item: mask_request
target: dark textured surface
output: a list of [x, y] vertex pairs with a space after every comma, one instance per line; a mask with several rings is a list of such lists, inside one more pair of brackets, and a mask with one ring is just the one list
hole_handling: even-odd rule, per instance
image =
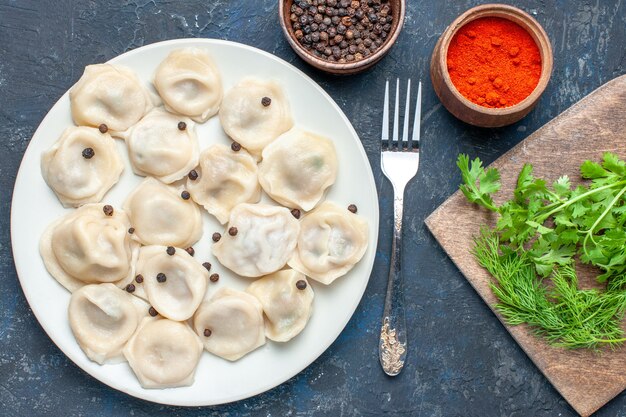
[[[489, 162], [601, 84], [626, 72], [626, 4], [619, 0], [574, 1], [534, 0], [511, 2], [536, 16], [551, 38], [555, 56], [555, 68], [551, 82], [535, 111], [514, 126], [492, 130], [473, 128], [454, 119], [436, 100], [427, 73], [431, 50], [447, 24], [477, 1], [410, 1], [404, 30], [391, 54], [369, 72], [349, 78], [329, 77], [305, 66], [288, 47], [277, 24], [276, 0], [137, 1], [133, 2], [76, 1], [0, 1], [0, 415], [15, 416], [60, 415], [167, 415], [366, 416], [567, 416], [576, 415], [519, 348], [425, 229], [423, 219], [456, 189], [459, 179], [453, 164], [458, 152], [468, 152]], [[230, 405], [198, 409], [171, 408], [137, 400], [102, 385], [74, 365], [48, 339], [30, 311], [19, 286], [11, 256], [9, 223], [10, 201], [16, 172], [27, 143], [50, 106], [77, 80], [86, 64], [107, 60], [130, 49], [161, 40], [185, 37], [213, 37], [242, 42], [272, 52], [306, 71], [330, 93], [352, 121], [368, 153], [379, 188], [382, 214], [379, 248], [372, 278], [359, 308], [341, 336], [315, 363], [290, 381], [262, 395]], [[409, 333], [408, 362], [402, 374], [394, 379], [385, 377], [377, 362], [377, 341], [391, 238], [391, 189], [380, 172], [377, 142], [383, 79], [396, 76], [424, 79], [423, 160], [418, 177], [408, 188], [405, 209], [405, 261]], [[596, 414], [600, 416], [626, 415], [626, 394], [622, 394]]]

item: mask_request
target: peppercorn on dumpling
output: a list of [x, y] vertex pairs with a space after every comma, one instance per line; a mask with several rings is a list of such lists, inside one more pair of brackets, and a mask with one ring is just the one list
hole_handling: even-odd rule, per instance
[[82, 76], [70, 91], [70, 101], [72, 116], [75, 123], [80, 126], [102, 127], [104, 131], [111, 130], [115, 132], [124, 131], [140, 120], [153, 106], [153, 99], [148, 90], [133, 71], [123, 66], [107, 64], [96, 64], [87, 66]]
[[128, 231], [130, 223], [126, 213], [120, 210], [114, 210], [111, 206], [102, 204], [89, 204], [69, 213], [51, 224], [43, 234], [40, 240], [40, 253], [47, 269], [52, 276], [67, 289], [72, 292], [87, 284], [109, 282], [123, 288], [133, 280], [133, 265], [140, 245], [132, 239]]
[[212, 247], [213, 254], [217, 257], [221, 264], [238, 274], [245, 277], [257, 277], [278, 271], [285, 265], [294, 252], [300, 228], [299, 223], [287, 208], [264, 204], [247, 204], [243, 203], [236, 206], [231, 212], [226, 232]]
[[147, 299], [155, 310], [163, 316], [176, 321], [184, 321], [191, 317], [205, 296], [209, 277], [207, 270], [183, 249], [163, 246], [143, 246], [139, 251], [135, 272], [142, 277], [142, 282], [135, 285], [135, 294]]
[[133, 238], [145, 245], [159, 245], [181, 247], [186, 248], [198, 241], [202, 235], [202, 221], [200, 209], [190, 198], [189, 193], [170, 185], [166, 185], [154, 178], [148, 177], [133, 190], [126, 200], [123, 206], [134, 228]]
[[187, 323], [161, 318], [145, 317], [141, 322], [138, 329], [123, 349], [123, 353], [142, 386], [146, 388], [167, 388], [187, 386], [193, 384], [196, 369], [202, 353], [202, 343]]
[[326, 201], [304, 217], [300, 223], [300, 231], [297, 248], [293, 256], [288, 263], [290, 267], [323, 284], [330, 284], [336, 279], [346, 274], [362, 257], [367, 249], [368, 241], [368, 225], [364, 218], [334, 203]]
[[68, 313], [70, 326], [77, 341], [87, 356], [92, 360], [100, 364], [120, 362], [125, 360], [122, 350], [137, 328], [141, 320], [148, 315], [148, 306], [145, 302], [110, 283], [85, 285], [71, 295]]
[[257, 203], [261, 196], [261, 190], [257, 176], [258, 169], [255, 161], [248, 152], [242, 149], [235, 151], [230, 147], [220, 144], [212, 144], [201, 153], [198, 167], [187, 178], [187, 189], [190, 193], [193, 200], [204, 207], [208, 212], [213, 214], [221, 224], [227, 223], [231, 209], [239, 203]]
[[71, 127], [67, 128], [53, 146], [41, 155], [41, 169], [42, 175], [49, 187], [53, 190], [64, 207], [76, 207], [88, 203], [96, 203], [102, 200], [104, 195], [119, 179], [124, 167], [121, 157], [116, 147], [115, 140], [107, 133], [101, 133], [98, 129], [87, 127]]
[[219, 113], [220, 120], [223, 128], [227, 135], [247, 149], [256, 159], [260, 158], [263, 148], [273, 141], [280, 135], [293, 127], [293, 121], [290, 106], [285, 92], [276, 81], [264, 80], [252, 77], [248, 77], [241, 80], [238, 84], [228, 91], [224, 97]]
[[155, 72], [154, 85], [162, 99], [166, 108], [172, 112], [187, 116], [201, 124], [217, 113], [223, 96], [223, 90], [221, 76], [217, 68], [209, 54], [200, 48], [183, 48], [171, 52], [161, 63]]
[[244, 292], [224, 287], [217, 291], [210, 300], [202, 303], [194, 315], [193, 324], [195, 330], [207, 351], [230, 361], [235, 361], [252, 351], [265, 344], [263, 313], [262, 306], [256, 298]]
[[118, 134], [126, 143], [133, 171], [139, 176], [152, 176], [167, 184], [171, 183], [184, 177], [190, 169], [197, 165], [199, 156], [199, 146], [193, 122], [186, 117], [176, 116], [160, 108], [155, 108], [127, 131]]
[[303, 274], [292, 269], [285, 269], [261, 278], [253, 282], [245, 291], [256, 297], [262, 305], [265, 319], [265, 334], [269, 339], [280, 342], [287, 342], [300, 333], [306, 325], [312, 313], [312, 306], [314, 295], [313, 291]]
[[265, 192], [278, 202], [289, 207], [296, 207], [303, 210], [308, 211], [315, 207], [321, 200], [327, 188], [331, 186], [336, 180], [338, 165], [336, 152], [333, 142], [327, 138], [295, 127], [265, 147], [262, 153], [263, 158], [259, 166], [259, 181]]

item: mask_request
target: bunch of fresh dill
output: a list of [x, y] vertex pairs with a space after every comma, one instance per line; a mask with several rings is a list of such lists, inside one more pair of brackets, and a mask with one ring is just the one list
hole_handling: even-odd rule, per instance
[[[501, 205], [496, 205], [492, 197], [500, 188], [500, 173], [494, 168], [484, 169], [479, 158], [472, 161], [465, 155], [459, 155], [457, 164], [462, 173], [463, 183], [460, 188], [467, 199], [499, 214], [496, 226], [477, 237], [472, 252], [478, 261], [495, 279], [491, 286], [499, 301], [496, 307], [508, 323], [514, 325], [526, 323], [552, 344], [568, 348], [598, 348], [605, 345], [614, 346], [626, 341], [621, 323], [626, 307], [626, 163], [611, 153], [605, 153], [602, 163], [585, 161], [580, 168], [582, 178], [590, 181], [585, 185], [572, 187], [568, 176], [562, 176], [550, 186], [543, 180], [532, 176], [533, 167], [527, 163], [521, 171], [512, 198]], [[599, 269], [598, 281], [607, 283], [604, 291], [578, 289], [575, 262], [576, 258]]]

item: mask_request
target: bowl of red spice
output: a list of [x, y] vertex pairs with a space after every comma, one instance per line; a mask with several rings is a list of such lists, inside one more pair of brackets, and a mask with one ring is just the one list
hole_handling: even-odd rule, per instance
[[459, 16], [442, 34], [433, 52], [430, 70], [435, 91], [446, 108], [456, 117], [472, 125], [483, 127], [499, 127], [515, 123], [524, 117], [533, 109], [547, 85], [551, 75], [553, 63], [552, 49], [546, 32], [536, 20], [523, 11], [512, 6], [499, 4], [486, 4], [471, 9]]
[[317, 68], [333, 74], [351, 74], [363, 71], [372, 66], [385, 56], [399, 36], [405, 16], [406, 0], [279, 0], [280, 23], [286, 38], [292, 48], [304, 61]]

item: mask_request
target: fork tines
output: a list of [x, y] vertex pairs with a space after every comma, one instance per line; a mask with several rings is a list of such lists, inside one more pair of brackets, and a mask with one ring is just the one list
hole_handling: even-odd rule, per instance
[[399, 122], [400, 100], [400, 81], [398, 77], [396, 81], [396, 89], [394, 115], [393, 132], [391, 140], [389, 138], [389, 80], [386, 81], [385, 90], [383, 113], [382, 133], [381, 137], [383, 150], [399, 150], [418, 151], [420, 144], [421, 97], [422, 84], [419, 81], [418, 86], [413, 123], [413, 130], [410, 140], [409, 136], [410, 99], [411, 91], [411, 80], [408, 78], [403, 123], [402, 140], [399, 139]]

